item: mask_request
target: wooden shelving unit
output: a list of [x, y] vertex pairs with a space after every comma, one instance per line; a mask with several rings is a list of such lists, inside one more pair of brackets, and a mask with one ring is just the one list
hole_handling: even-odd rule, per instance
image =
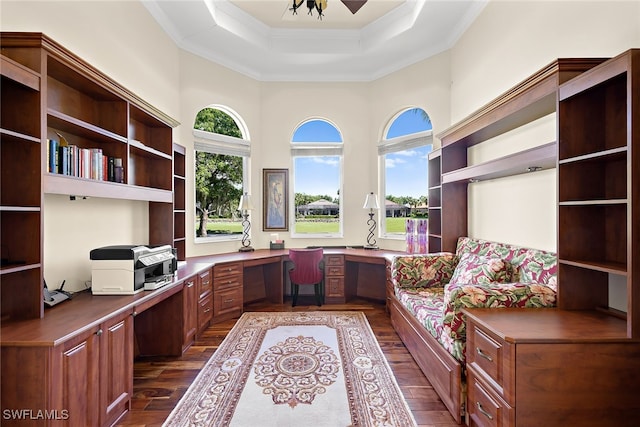
[[468, 148], [555, 112], [557, 104], [557, 94], [559, 85], [604, 61], [604, 59], [559, 59], [551, 63], [455, 125], [437, 135], [442, 143], [440, 158], [440, 195], [441, 207], [439, 228], [436, 223], [438, 218], [430, 216], [429, 227], [441, 230], [439, 235], [430, 236], [430, 241], [440, 242], [440, 247], [436, 243], [430, 251], [455, 251], [458, 237], [467, 235], [467, 183], [487, 179], [492, 179], [551, 168], [556, 166], [555, 142], [544, 142], [539, 146], [477, 165], [468, 165], [467, 154]]
[[429, 221], [428, 234], [428, 252], [433, 253], [441, 251], [441, 208], [442, 204], [441, 195], [442, 184], [441, 163], [441, 149], [430, 152], [428, 158], [428, 217]]
[[562, 85], [559, 90], [558, 228], [559, 288], [559, 307], [567, 309], [594, 310], [620, 315], [619, 311], [609, 310], [608, 293], [610, 275], [619, 276], [626, 285], [627, 304], [626, 315], [626, 329], [620, 331], [621, 336], [636, 339], [640, 338], [640, 91], [640, 49], [632, 49], [614, 58]]
[[[42, 33], [14, 33], [4, 32], [0, 34], [2, 79], [1, 154], [1, 238], [3, 265], [1, 269], [1, 318], [3, 322], [42, 317], [44, 313], [42, 300], [43, 268], [43, 195], [47, 193], [145, 201], [149, 202], [149, 244], [174, 244], [173, 149], [172, 130], [179, 123], [153, 107]], [[122, 159], [124, 170], [124, 183], [66, 175], [49, 170], [49, 139], [60, 140], [60, 133], [68, 143], [82, 149], [100, 149], [104, 155]]]
[[182, 261], [186, 259], [186, 201], [185, 197], [186, 179], [186, 148], [180, 145], [174, 143], [174, 172], [173, 176], [174, 184], [174, 209], [173, 213], [174, 217], [174, 230], [173, 247], [177, 249], [178, 260]]
[[[0, 133], [0, 164], [0, 240], [2, 263], [0, 270], [0, 285], [1, 321], [39, 317], [43, 314], [41, 294], [43, 272], [42, 263], [42, 194], [40, 170], [41, 166], [41, 131], [40, 110], [42, 81], [41, 74], [3, 55], [0, 58], [1, 84]], [[37, 287], [23, 285], [26, 283], [37, 283]]]

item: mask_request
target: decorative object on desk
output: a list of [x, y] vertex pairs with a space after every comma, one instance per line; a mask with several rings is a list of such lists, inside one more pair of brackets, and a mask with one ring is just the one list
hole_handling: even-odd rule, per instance
[[220, 426], [224, 425], [251, 426], [313, 425], [317, 427], [354, 426], [368, 427], [381, 425], [415, 427], [416, 423], [364, 314], [356, 311], [313, 312], [282, 313], [262, 312], [244, 313], [190, 386], [164, 423], [165, 427], [201, 425]]
[[263, 169], [263, 230], [280, 231], [288, 231], [288, 169]]
[[278, 233], [274, 233], [270, 235], [270, 249], [273, 250], [284, 249], [285, 247], [284, 240], [280, 239]]
[[249, 219], [249, 211], [254, 209], [250, 196], [245, 192], [240, 199], [238, 210], [240, 211], [243, 218], [242, 224], [243, 228], [242, 246], [238, 251], [245, 252], [254, 251], [254, 248], [250, 246], [251, 242], [249, 238], [249, 233], [251, 225]]
[[369, 220], [366, 222], [369, 227], [369, 233], [367, 237], [367, 245], [364, 246], [364, 249], [378, 249], [374, 235], [376, 227], [376, 222], [374, 218], [376, 208], [379, 209], [379, 205], [377, 196], [372, 192], [366, 196], [365, 202], [363, 208], [365, 209], [369, 209]]

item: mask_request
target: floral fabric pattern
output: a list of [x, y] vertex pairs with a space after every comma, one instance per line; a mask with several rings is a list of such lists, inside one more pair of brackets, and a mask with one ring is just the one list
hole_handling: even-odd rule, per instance
[[392, 263], [392, 271], [391, 273], [395, 286], [401, 288], [419, 288], [442, 287], [450, 281], [457, 263], [457, 258], [453, 253], [439, 253], [420, 255], [412, 255], [395, 257]]
[[466, 336], [466, 320], [461, 310], [465, 308], [503, 308], [512, 307], [531, 308], [552, 307], [556, 305], [557, 291], [557, 257], [555, 253], [465, 237], [458, 239], [456, 254], [445, 253], [401, 256], [394, 259], [391, 274], [394, 284], [396, 297], [403, 305], [448, 352], [461, 363], [465, 364]]
[[[528, 308], [554, 307], [556, 303], [556, 290], [545, 284], [516, 282], [512, 283], [468, 284], [452, 283], [444, 287], [444, 314], [442, 318], [445, 333], [449, 333], [452, 340], [466, 342], [466, 318], [462, 312], [463, 308], [507, 308], [511, 307]], [[458, 360], [464, 362], [464, 354]]]
[[465, 253], [460, 256], [460, 260], [454, 271], [453, 275], [450, 282], [455, 283], [470, 283], [487, 284], [495, 282], [503, 283], [512, 281], [514, 269], [511, 263], [502, 259], [476, 255], [471, 253]]

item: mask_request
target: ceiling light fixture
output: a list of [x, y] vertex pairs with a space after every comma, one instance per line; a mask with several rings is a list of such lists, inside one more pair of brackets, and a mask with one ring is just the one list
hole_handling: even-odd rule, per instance
[[[318, 19], [322, 20], [325, 11], [327, 7], [327, 0], [292, 0], [292, 7], [288, 9], [291, 10], [293, 15], [297, 15], [297, 9], [305, 2], [308, 9], [308, 15], [313, 15], [314, 8], [318, 13]], [[354, 14], [368, 1], [366, 0], [341, 0], [344, 5]]]

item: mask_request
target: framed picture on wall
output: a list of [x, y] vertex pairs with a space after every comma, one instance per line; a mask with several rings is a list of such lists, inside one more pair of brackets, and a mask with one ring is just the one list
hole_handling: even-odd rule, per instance
[[288, 169], [263, 169], [263, 231], [288, 231]]

